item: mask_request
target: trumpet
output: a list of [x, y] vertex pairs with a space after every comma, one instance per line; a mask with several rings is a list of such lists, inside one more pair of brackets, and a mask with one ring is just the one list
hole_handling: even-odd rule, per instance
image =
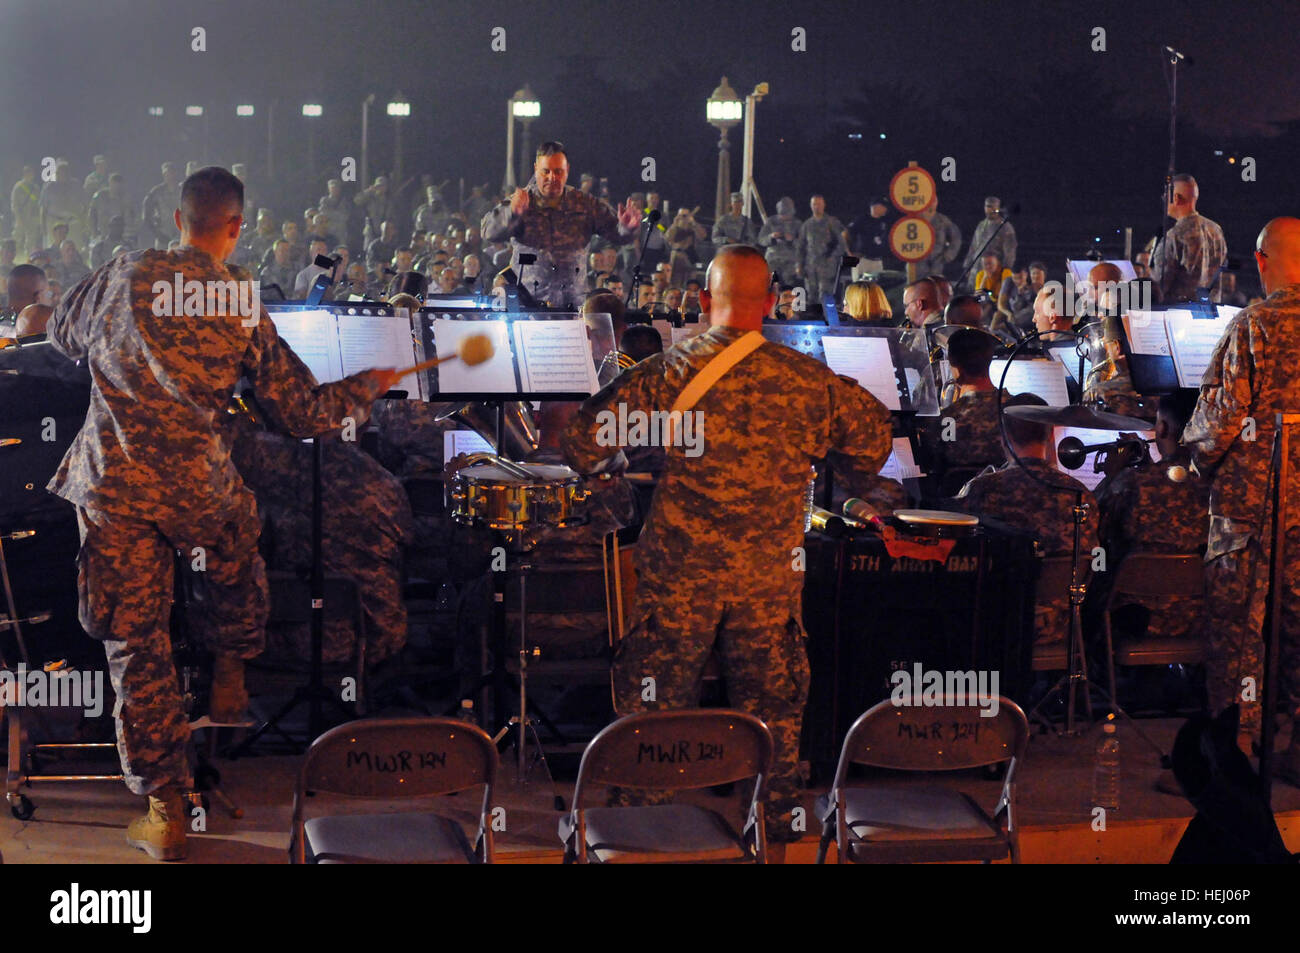
[[1098, 456], [1094, 462], [1094, 467], [1099, 473], [1103, 453], [1123, 453], [1138, 450], [1128, 462], [1129, 466], [1137, 466], [1148, 458], [1147, 445], [1154, 442], [1156, 438], [1122, 437], [1110, 442], [1087, 445], [1077, 438], [1070, 436], [1061, 440], [1057, 448], [1057, 454], [1060, 464], [1067, 469], [1076, 470], [1083, 466], [1089, 453], [1098, 452]]

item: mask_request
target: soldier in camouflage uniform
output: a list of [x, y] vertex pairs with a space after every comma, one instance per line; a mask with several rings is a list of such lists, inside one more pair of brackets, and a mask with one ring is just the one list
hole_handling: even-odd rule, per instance
[[947, 266], [956, 260], [962, 244], [962, 236], [959, 228], [945, 215], [937, 211], [938, 200], [937, 196], [920, 214], [930, 222], [935, 234], [935, 242], [930, 256], [916, 263], [916, 275], [921, 276], [936, 274], [943, 274]]
[[776, 214], [766, 220], [757, 239], [757, 244], [766, 249], [766, 261], [782, 285], [793, 285], [797, 282], [798, 256], [798, 237], [803, 223], [794, 215], [795, 207], [793, 200], [783, 196], [776, 204]]
[[163, 181], [152, 187], [146, 194], [142, 203], [140, 244], [155, 248], [166, 248], [169, 241], [178, 236], [172, 221], [173, 213], [180, 205], [180, 180], [173, 162], [164, 162], [162, 166]]
[[[776, 744], [767, 811], [769, 838], [777, 842], [794, 839], [790, 813], [798, 801], [798, 741], [809, 676], [801, 619], [802, 575], [794, 553], [803, 541], [804, 494], [811, 460], [836, 449], [843, 454], [838, 470], [854, 490], [888, 458], [891, 423], [886, 408], [853, 381], [794, 351], [766, 342], [719, 379], [694, 408], [703, 420], [703, 444], [692, 457], [683, 432], [667, 451], [667, 465], [636, 548], [637, 589], [628, 633], [615, 651], [615, 694], [620, 715], [649, 707], [681, 708], [698, 705], [704, 663], [717, 643], [731, 704], [762, 717], [771, 730]], [[635, 365], [585, 403], [562, 437], [567, 459], [586, 474], [615, 451], [601, 413], [668, 411], [691, 379], [728, 346], [758, 328], [774, 302], [767, 265], [756, 248], [729, 245], [714, 258], [703, 302], [710, 313], [711, 329]], [[654, 678], [654, 702], [643, 700], [643, 678]]]
[[[403, 548], [413, 539], [414, 527], [410, 504], [399, 480], [354, 445], [329, 439], [323, 445], [322, 473], [323, 503], [323, 557], [325, 574], [346, 576], [358, 583], [365, 616], [365, 657], [368, 668], [398, 653], [407, 641], [407, 614], [402, 595]], [[258, 432], [249, 428], [232, 442], [233, 459], [243, 481], [256, 496], [264, 527], [262, 551], [270, 568], [307, 574], [312, 566], [312, 446], [277, 434]], [[329, 664], [352, 659], [356, 646], [351, 620], [328, 620], [324, 630], [323, 660]], [[310, 657], [310, 626], [300, 625], [279, 634], [275, 654], [307, 661]]]
[[[1213, 622], [1207, 687], [1213, 712], [1240, 702], [1242, 735], [1253, 738], [1261, 728], [1262, 666], [1262, 635], [1269, 584], [1274, 478], [1271, 471], [1276, 431], [1275, 414], [1300, 407], [1300, 247], [1300, 219], [1278, 218], [1265, 225], [1257, 241], [1256, 260], [1267, 297], [1234, 316], [1214, 352], [1202, 382], [1198, 406], [1182, 437], [1201, 475], [1212, 479], [1207, 560], [1207, 597]], [[1282, 572], [1282, 625], [1279, 652], [1279, 694], [1292, 713], [1292, 744], [1278, 765], [1278, 774], [1300, 783], [1300, 752], [1295, 715], [1300, 697], [1300, 577], [1288, 568]], [[1300, 549], [1300, 441], [1291, 441], [1290, 480], [1283, 490], [1288, 495], [1287, 558], [1290, 565]], [[1253, 679], [1253, 692], [1243, 692], [1243, 679]]]
[[1150, 271], [1158, 301], [1165, 303], [1196, 301], [1198, 288], [1212, 288], [1212, 300], [1219, 301], [1218, 274], [1227, 259], [1226, 243], [1221, 226], [1196, 212], [1199, 190], [1195, 178], [1186, 174], [1174, 176], [1172, 196], [1167, 208], [1167, 214], [1176, 220], [1163, 239], [1156, 244], [1151, 256]]
[[[1000, 199], [994, 196], [988, 196], [984, 203], [985, 218], [979, 222], [972, 236], [963, 267], [968, 269], [967, 282], [971, 282], [977, 255], [996, 254], [1003, 267], [1014, 270], [1017, 247], [1017, 240], [1014, 226], [1003, 218]], [[1001, 281], [993, 290], [996, 296], [1000, 286]]]
[[729, 199], [729, 211], [718, 218], [712, 227], [711, 240], [717, 248], [728, 244], [751, 243], [755, 240], [755, 232], [753, 224], [743, 213], [743, 195], [739, 192], [731, 192]]
[[[1018, 465], [1013, 458], [1002, 468], [973, 478], [953, 501], [956, 507], [974, 515], [991, 517], [1033, 534], [1043, 556], [1070, 555], [1073, 549], [1075, 490], [1082, 490], [1086, 513], [1080, 537], [1080, 564], [1086, 571], [1098, 539], [1098, 508], [1093, 496], [1082, 483], [1052, 467], [1047, 461], [1047, 449], [1051, 436], [1050, 426], [1006, 417], [1007, 438], [1021, 461]], [[1069, 593], [1043, 593], [1036, 606], [1035, 637], [1036, 642], [1060, 641], [1068, 637], [1070, 617]], [[1022, 393], [1005, 401], [1004, 408], [1024, 405], [1047, 406], [1040, 396]]]
[[[586, 248], [593, 234], [619, 245], [631, 243], [640, 223], [640, 212], [629, 199], [616, 216], [606, 202], [566, 185], [569, 165], [562, 143], [547, 142], [538, 147], [533, 178], [525, 189], [516, 189], [509, 202], [496, 206], [482, 218], [483, 240], [491, 242], [511, 240], [511, 267], [519, 278], [520, 285], [539, 302], [576, 309], [585, 294], [587, 261]], [[520, 253], [536, 253], [536, 264], [520, 266]]]
[[833, 294], [836, 289], [836, 281], [841, 260], [845, 252], [842, 236], [845, 228], [838, 219], [825, 213], [825, 198], [815, 194], [809, 201], [813, 216], [803, 222], [797, 237], [798, 259], [797, 275], [802, 279], [807, 291], [809, 305], [820, 302], [823, 294]]
[[189, 733], [172, 662], [168, 620], [173, 588], [173, 556], [178, 549], [195, 570], [205, 608], [192, 619], [196, 633], [214, 652], [213, 714], [228, 718], [246, 705], [241, 661], [261, 652], [267, 608], [265, 570], [257, 551], [258, 520], [255, 502], [231, 462], [226, 432], [219, 422], [241, 376], [254, 386], [271, 421], [299, 437], [341, 426], [347, 416], [363, 422], [373, 400], [398, 381], [391, 371], [365, 372], [322, 386], [279, 337], [265, 311], [249, 319], [228, 302], [219, 312], [185, 316], [181, 301], [168, 305], [156, 289], [176, 279], [225, 282], [251, 280], [242, 269], [222, 265], [238, 241], [244, 192], [238, 180], [226, 170], [207, 167], [187, 180], [173, 221], [182, 231], [182, 247], [174, 252], [138, 251], [120, 256], [67, 292], [49, 323], [49, 340], [69, 358], [86, 362], [93, 381], [87, 419], [47, 488], [76, 505], [82, 538], [79, 562], [80, 619], [85, 630], [104, 644], [117, 701], [114, 712], [123, 774], [131, 792], [150, 795], [150, 813], [128, 829], [128, 842], [161, 859], [177, 859], [186, 853], [180, 791], [190, 780], [185, 751]]
[[998, 342], [992, 335], [976, 328], [965, 328], [954, 333], [948, 338], [947, 353], [956, 386], [956, 399], [941, 411], [939, 417], [918, 421], [922, 444], [926, 449], [930, 467], [940, 473], [953, 469], [1002, 465], [1006, 458], [998, 412], [998, 392], [989, 375], [989, 365]]
[[23, 256], [28, 256], [44, 245], [40, 221], [40, 187], [36, 182], [36, 168], [28, 165], [23, 167], [22, 177], [16, 182], [11, 191], [12, 234], [17, 243], [17, 253]]
[[[1089, 597], [1103, 600], [1123, 559], [1130, 552], [1202, 555], [1207, 541], [1209, 488], [1204, 481], [1192, 479], [1176, 484], [1167, 473], [1172, 466], [1189, 467], [1190, 455], [1178, 442], [1196, 401], [1187, 399], [1188, 391], [1161, 398], [1155, 432], [1161, 460], [1153, 463], [1148, 456], [1139, 466], [1129, 465], [1125, 456], [1111, 451], [1107, 458], [1108, 474], [1095, 491], [1100, 511], [1100, 532], [1110, 571], [1097, 577]], [[1205, 610], [1203, 600], [1157, 596], [1143, 599], [1145, 613], [1121, 614], [1117, 623], [1132, 622], [1131, 629], [1148, 637], [1201, 637]], [[1139, 616], [1150, 615], [1144, 627]]]

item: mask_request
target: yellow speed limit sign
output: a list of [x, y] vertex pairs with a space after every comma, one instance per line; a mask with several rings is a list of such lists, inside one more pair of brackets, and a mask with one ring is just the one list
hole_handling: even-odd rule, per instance
[[918, 213], [930, 205], [935, 197], [936, 189], [934, 180], [930, 174], [919, 166], [912, 165], [902, 169], [893, 176], [889, 188], [890, 198], [896, 208], [905, 215]]
[[935, 245], [935, 232], [930, 222], [920, 216], [906, 215], [897, 220], [890, 231], [889, 241], [891, 250], [898, 259], [907, 262], [915, 262], [927, 258]]

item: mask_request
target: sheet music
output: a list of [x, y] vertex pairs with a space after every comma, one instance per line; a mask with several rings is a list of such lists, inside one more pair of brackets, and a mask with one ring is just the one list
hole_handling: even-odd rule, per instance
[[1199, 388], [1214, 351], [1228, 326], [1228, 319], [1197, 319], [1189, 311], [1170, 311], [1165, 314], [1169, 340], [1180, 387], [1187, 388]]
[[[1064, 368], [1069, 379], [1074, 381], [1077, 377], [1079, 357], [1073, 346], [1067, 347], [1049, 347], [1046, 352], [1054, 359], [1061, 363]], [[1085, 381], [1091, 370], [1091, 363], [1085, 358], [1083, 364], [1083, 370]]]
[[491, 359], [471, 367], [460, 360], [448, 361], [437, 368], [439, 393], [455, 394], [466, 393], [515, 393], [517, 388], [507, 323], [501, 320], [481, 320], [469, 321], [435, 318], [431, 324], [438, 357], [445, 357], [455, 354], [463, 338], [473, 334], [487, 334], [492, 341], [494, 353]]
[[443, 462], [452, 460], [456, 455], [480, 452], [493, 452], [492, 445], [476, 432], [469, 430], [453, 430], [444, 432]]
[[[1032, 393], [1044, 399], [1049, 406], [1064, 407], [1070, 404], [1065, 370], [1061, 362], [1045, 359], [1017, 360], [1012, 363], [1004, 386], [1009, 394]], [[999, 359], [990, 362], [990, 378], [996, 388], [1002, 380], [1003, 370], [1008, 361]]]
[[269, 312], [279, 335], [311, 371], [318, 383], [326, 383], [340, 380], [345, 377], [335, 316], [327, 310], [308, 310], [304, 311], [273, 311]]
[[1132, 311], [1123, 315], [1122, 319], [1132, 353], [1138, 354], [1170, 357], [1170, 350], [1165, 321], [1166, 313], [1147, 311]]
[[[400, 316], [338, 314], [337, 319], [339, 345], [344, 376], [372, 368], [401, 368], [411, 366], [416, 363], [408, 311], [403, 310]], [[406, 375], [395, 388], [406, 390], [410, 399], [421, 399], [420, 383], [417, 375]]]
[[672, 335], [673, 327], [671, 322], [665, 319], [652, 319], [651, 326], [659, 333], [664, 351], [675, 343]]
[[[1054, 427], [1053, 432], [1053, 447], [1057, 447], [1062, 439], [1072, 436], [1080, 440], [1085, 446], [1097, 444], [1111, 443], [1119, 439], [1119, 433], [1113, 431], [1067, 427]], [[1058, 459], [1055, 464], [1056, 469], [1072, 477], [1085, 485], [1091, 491], [1095, 492], [1096, 488], [1105, 477], [1104, 473], [1093, 472], [1097, 451], [1091, 451], [1087, 455], [1083, 464], [1078, 470], [1069, 470], [1062, 466]], [[1153, 460], [1159, 460], [1159, 452], [1153, 443], [1148, 448]], [[1154, 437], [1154, 431], [1136, 431], [1139, 437], [1146, 439]]]
[[1243, 309], [1239, 307], [1228, 305], [1216, 305], [1217, 312], [1220, 319], [1229, 320]]
[[826, 333], [822, 340], [827, 365], [837, 374], [850, 377], [884, 404], [891, 411], [901, 411], [901, 402], [893, 363], [887, 338], [877, 337], [837, 336]]
[[925, 475], [915, 460], [910, 440], [905, 437], [895, 437], [892, 442], [892, 450], [887, 460], [880, 470], [880, 475], [900, 482], [907, 478], [919, 478]]
[[514, 336], [519, 365], [522, 391], [526, 393], [575, 392], [594, 394], [598, 389], [597, 375], [588, 339], [586, 323], [581, 320], [516, 320], [514, 324]]

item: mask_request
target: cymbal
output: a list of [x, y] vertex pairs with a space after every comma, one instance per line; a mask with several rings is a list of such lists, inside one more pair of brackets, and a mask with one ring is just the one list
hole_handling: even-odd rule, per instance
[[1153, 429], [1153, 423], [1139, 418], [1129, 417], [1076, 405], [1061, 407], [1023, 406], [1003, 408], [1006, 415], [1033, 422], [1059, 426], [1115, 431], [1145, 431]]

